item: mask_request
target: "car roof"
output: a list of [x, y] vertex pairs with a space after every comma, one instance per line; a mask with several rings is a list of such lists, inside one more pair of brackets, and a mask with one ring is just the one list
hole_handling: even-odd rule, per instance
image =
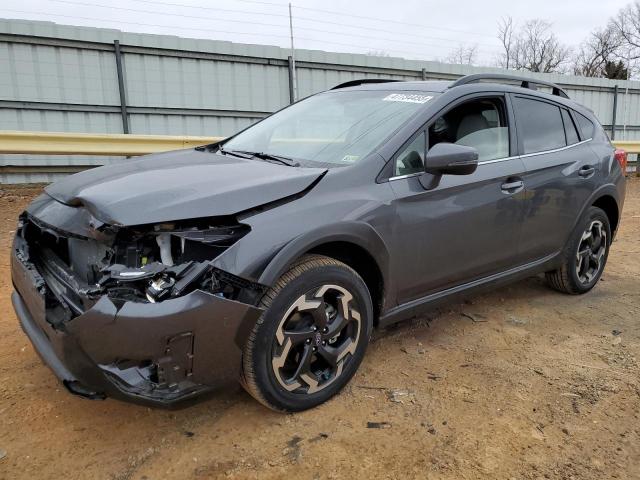
[[508, 73], [477, 73], [463, 76], [452, 82], [430, 81], [402, 81], [394, 79], [368, 78], [347, 81], [332, 88], [332, 90], [339, 89], [344, 89], [350, 87], [360, 87], [364, 85], [382, 85], [391, 83], [404, 85], [403, 90], [422, 90], [426, 88], [435, 88], [440, 90], [430, 90], [443, 92], [446, 89], [451, 89], [455, 87], [467, 86], [472, 84], [476, 85], [481, 82], [488, 82], [494, 84], [505, 84], [510, 85], [515, 84], [524, 89], [536, 91], [537, 89], [536, 85], [540, 85], [551, 89], [552, 95], [564, 98], [569, 98], [568, 94], [558, 85], [543, 79], [531, 78], [524, 77]]
[[[363, 79], [360, 84], [357, 80], [336, 86], [331, 90], [348, 91], [420, 91], [435, 93], [443, 93], [447, 91], [465, 93], [472, 93], [490, 90], [524, 94], [535, 96], [556, 102], [584, 113], [594, 114], [591, 110], [569, 98], [556, 95], [534, 88], [526, 88], [518, 84], [486, 81], [456, 85], [457, 81], [436, 80], [410, 81], [383, 79]], [[521, 81], [526, 79], [504, 75], [507, 80], [514, 80]], [[539, 83], [533, 79], [531, 83]]]

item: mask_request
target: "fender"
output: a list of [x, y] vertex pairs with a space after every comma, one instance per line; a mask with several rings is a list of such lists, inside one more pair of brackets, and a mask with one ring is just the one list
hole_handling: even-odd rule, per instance
[[[313, 248], [323, 244], [339, 241], [355, 244], [369, 253], [376, 262], [383, 277], [385, 296], [395, 291], [389, 271], [389, 249], [378, 233], [370, 224], [362, 222], [341, 222], [334, 224], [326, 225], [306, 233], [295, 238], [285, 245], [268, 264], [260, 276], [258, 282], [264, 285], [273, 285], [286, 270], [289, 264]], [[385, 300], [385, 305], [389, 304]]]

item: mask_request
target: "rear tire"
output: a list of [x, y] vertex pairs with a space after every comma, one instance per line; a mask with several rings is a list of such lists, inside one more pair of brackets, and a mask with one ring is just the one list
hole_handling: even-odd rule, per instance
[[607, 260], [611, 241], [611, 231], [609, 221], [605, 212], [597, 207], [591, 206], [587, 210], [573, 232], [562, 254], [562, 265], [556, 270], [546, 273], [546, 279], [551, 287], [562, 292], [575, 295], [586, 293], [596, 285], [602, 274]]
[[265, 311], [256, 323], [244, 348], [242, 385], [254, 398], [273, 410], [294, 412], [312, 408], [326, 401], [340, 391], [355, 373], [362, 360], [372, 332], [373, 320], [372, 302], [366, 284], [352, 268], [332, 258], [316, 255], [308, 255], [295, 262], [263, 296], [260, 305]]

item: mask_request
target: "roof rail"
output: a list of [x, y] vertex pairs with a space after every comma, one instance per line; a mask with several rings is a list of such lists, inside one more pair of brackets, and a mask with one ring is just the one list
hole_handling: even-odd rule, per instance
[[535, 85], [541, 85], [549, 87], [552, 89], [552, 94], [558, 96], [563, 97], [568, 99], [569, 97], [565, 90], [564, 90], [556, 84], [541, 80], [520, 77], [515, 75], [494, 73], [490, 73], [486, 74], [477, 74], [467, 75], [455, 81], [449, 88], [453, 88], [459, 86], [477, 82], [484, 80], [496, 80], [521, 82], [520, 86], [527, 89], [536, 90]]
[[344, 88], [356, 86], [364, 84], [389, 83], [387, 82], [398, 82], [402, 80], [390, 79], [368, 78], [364, 78], [366, 79], [361, 79], [348, 81], [335, 86], [330, 89], [332, 90]]

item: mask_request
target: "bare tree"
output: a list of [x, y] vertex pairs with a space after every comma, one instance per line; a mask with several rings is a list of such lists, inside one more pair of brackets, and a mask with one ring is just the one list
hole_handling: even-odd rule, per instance
[[610, 78], [610, 75], [619, 75], [620, 71], [615, 68], [623, 42], [623, 38], [616, 27], [612, 24], [602, 29], [593, 31], [587, 39], [581, 44], [574, 61], [574, 74], [590, 77], [603, 77]]
[[511, 18], [503, 19], [499, 27], [499, 38], [503, 44], [504, 51], [498, 62], [501, 67], [547, 73], [554, 72], [562, 72], [570, 58], [571, 50], [560, 42], [552, 30], [549, 22], [539, 19], [528, 20], [518, 31]]
[[477, 45], [468, 46], [466, 45], [461, 45], [454, 50], [444, 59], [444, 63], [456, 64], [465, 65], [472, 65], [476, 63], [477, 57], [477, 52], [478, 48]]
[[640, 72], [640, 2], [637, 0], [634, 3], [630, 4], [619, 11], [617, 15], [611, 20], [610, 25], [622, 38], [621, 52], [619, 56], [623, 59], [630, 78], [637, 77]]
[[640, 2], [637, 1], [620, 10], [615, 18], [611, 21], [611, 27], [622, 37], [623, 41], [629, 48], [629, 59], [636, 59], [640, 58]]
[[387, 52], [383, 50], [371, 50], [367, 52], [366, 51], [366, 55], [372, 56], [383, 57], [390, 57], [390, 54]]
[[504, 51], [500, 56], [498, 60], [498, 65], [509, 70], [510, 66], [510, 61], [513, 49], [513, 30], [514, 26], [512, 17], [503, 17], [498, 23], [499, 32], [498, 37], [502, 44]]

